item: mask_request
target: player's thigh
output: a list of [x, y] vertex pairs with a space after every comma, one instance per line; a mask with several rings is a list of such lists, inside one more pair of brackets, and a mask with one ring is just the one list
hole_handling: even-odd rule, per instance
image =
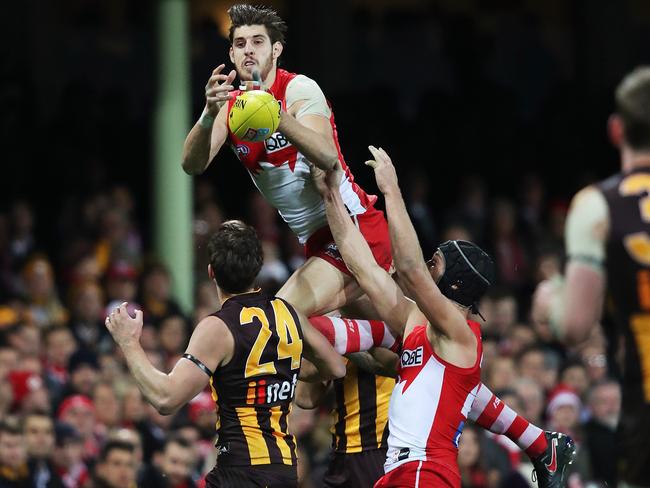
[[347, 303], [360, 297], [363, 293], [353, 277], [342, 271], [323, 259], [313, 256], [308, 259], [287, 281], [276, 295], [286, 300], [307, 316], [323, 314], [330, 312], [343, 306]]

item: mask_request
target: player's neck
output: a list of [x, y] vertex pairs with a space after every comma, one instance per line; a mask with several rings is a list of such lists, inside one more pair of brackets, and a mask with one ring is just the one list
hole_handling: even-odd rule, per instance
[[263, 79], [264, 87], [266, 90], [270, 89], [273, 85], [275, 81], [277, 74], [277, 65], [270, 70], [268, 75], [264, 81]]
[[627, 173], [639, 168], [646, 167], [650, 167], [650, 152], [645, 152], [635, 151], [624, 145], [621, 151], [621, 158], [622, 172]]
[[243, 292], [239, 293], [229, 293], [220, 288], [218, 288], [218, 297], [221, 305], [230, 298], [241, 295], [244, 295], [252, 293], [259, 291], [259, 288], [251, 287], [251, 288]]

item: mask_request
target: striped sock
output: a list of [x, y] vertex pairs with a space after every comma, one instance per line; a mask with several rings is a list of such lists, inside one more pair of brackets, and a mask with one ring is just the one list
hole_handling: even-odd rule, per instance
[[384, 347], [393, 350], [399, 346], [399, 342], [393, 336], [385, 323], [380, 321], [371, 320], [349, 319], [337, 317], [325, 316], [314, 316], [309, 318], [311, 324], [325, 336], [339, 354], [344, 354], [365, 351], [373, 347]]
[[492, 433], [505, 435], [519, 446], [532, 460], [543, 453], [547, 446], [547, 441], [544, 431], [520, 416], [497, 397], [483, 384], [481, 384], [471, 408], [468, 418]]

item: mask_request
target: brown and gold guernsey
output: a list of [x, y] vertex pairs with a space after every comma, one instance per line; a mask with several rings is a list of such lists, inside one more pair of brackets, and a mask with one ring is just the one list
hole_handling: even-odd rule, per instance
[[333, 438], [333, 448], [337, 453], [352, 454], [387, 447], [388, 430], [387, 428], [389, 400], [396, 381], [392, 378], [377, 376], [360, 369], [352, 362], [348, 360], [346, 376], [334, 381], [336, 405], [332, 412], [333, 419], [331, 431]]
[[218, 367], [210, 381], [218, 412], [217, 433], [218, 466], [244, 466], [283, 465], [296, 468], [296, 446], [294, 438], [288, 432], [287, 420], [299, 373], [303, 347], [302, 334], [298, 317], [292, 306], [280, 298], [264, 296], [260, 291], [233, 296], [225, 301], [221, 310], [213, 315], [224, 321], [232, 334], [235, 344], [234, 355], [228, 364]]
[[622, 378], [623, 401], [622, 414], [619, 426], [621, 463], [619, 471], [628, 483], [646, 486], [650, 483], [650, 451], [649, 447], [650, 431], [650, 167], [623, 174], [616, 175], [597, 185], [608, 203], [610, 228], [606, 251], [606, 259], [609, 311], [625, 344], [625, 351]]

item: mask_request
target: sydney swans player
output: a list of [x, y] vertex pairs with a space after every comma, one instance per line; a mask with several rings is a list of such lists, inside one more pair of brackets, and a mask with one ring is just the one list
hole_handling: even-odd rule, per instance
[[[262, 194], [277, 210], [305, 247], [308, 260], [287, 282], [277, 295], [297, 305], [307, 315], [322, 313], [341, 307], [362, 293], [343, 262], [327, 226], [324, 204], [311, 179], [309, 161], [326, 170], [339, 163], [345, 170], [339, 185], [339, 194], [370, 246], [376, 261], [383, 269], [389, 269], [392, 260], [386, 222], [383, 213], [372, 207], [377, 197], [368, 195], [355, 183], [340, 151], [334, 118], [330, 107], [317, 83], [303, 75], [288, 72], [276, 66], [282, 52], [286, 25], [272, 9], [244, 5], [232, 6], [228, 12], [232, 21], [230, 32], [230, 58], [236, 69], [227, 74], [222, 73], [224, 64], [215, 69], [206, 86], [206, 106], [204, 112], [186, 138], [183, 156], [183, 169], [190, 174], [202, 174], [226, 142], [232, 147]], [[252, 81], [254, 73], [259, 73], [265, 89], [271, 92], [282, 106], [279, 130], [264, 142], [249, 142], [237, 139], [228, 129], [227, 118], [237, 92], [232, 84], [237, 74], [242, 82]]]
[[480, 383], [481, 341], [479, 325], [469, 319], [476, 310], [476, 304], [491, 283], [494, 271], [491, 259], [474, 244], [462, 241], [449, 241], [441, 245], [429, 262], [425, 263], [400, 193], [392, 163], [385, 152], [371, 147], [375, 160], [367, 163], [375, 168], [378, 185], [385, 197], [396, 267], [402, 285], [415, 301], [410, 300], [390, 276], [375, 263], [366, 243], [347, 215], [336, 188], [339, 175], [334, 169], [319, 186], [326, 202], [328, 221], [340, 250], [351, 271], [375, 306], [380, 316], [403, 341], [397, 383], [390, 400], [388, 450], [385, 466], [386, 474], [375, 486], [457, 486], [461, 484], [456, 460], [458, 440], [470, 411], [479, 411], [479, 420], [491, 416], [494, 424], [503, 423], [504, 428], [518, 431], [517, 437], [530, 447], [537, 446], [536, 454], [531, 453], [541, 486], [561, 486], [567, 465], [573, 458], [573, 443], [567, 436], [555, 433], [545, 433], [503, 406], [482, 418], [491, 394], [486, 396]]

